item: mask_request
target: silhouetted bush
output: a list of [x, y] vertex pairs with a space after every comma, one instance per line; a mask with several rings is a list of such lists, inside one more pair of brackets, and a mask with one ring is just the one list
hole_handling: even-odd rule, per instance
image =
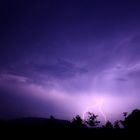
[[131, 128], [135, 128], [140, 129], [140, 110], [138, 109], [134, 109], [136, 110], [133, 110], [131, 114], [130, 114], [126, 117], [125, 117], [124, 121], [121, 121], [122, 125], [123, 123], [124, 128], [129, 128], [127, 129]]
[[107, 121], [105, 125], [104, 124], [103, 128], [108, 129], [113, 129], [113, 126], [111, 122], [109, 121]]
[[114, 122], [114, 128], [116, 129], [120, 129], [120, 124], [119, 126], [120, 120], [119, 122], [118, 120]]
[[89, 112], [88, 113], [88, 117], [86, 121], [85, 121], [87, 125], [89, 125], [91, 127], [96, 127], [100, 122], [101, 121], [97, 121], [97, 119], [98, 115], [94, 115], [93, 113]]
[[82, 119], [78, 114], [77, 116], [73, 118], [71, 125], [72, 128], [86, 128], [86, 125], [85, 125], [83, 120]]

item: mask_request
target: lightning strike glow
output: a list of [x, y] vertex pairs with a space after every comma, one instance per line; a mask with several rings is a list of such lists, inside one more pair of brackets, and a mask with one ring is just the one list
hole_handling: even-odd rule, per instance
[[105, 123], [107, 122], [107, 118], [103, 110], [103, 106], [104, 100], [102, 99], [98, 99], [100, 100], [97, 100], [95, 105], [94, 106], [92, 105], [87, 107], [83, 114], [83, 119], [86, 119], [86, 113], [90, 111], [91, 111], [92, 113], [93, 109], [98, 108], [98, 110], [102, 116], [104, 120], [104, 124]]
[[103, 101], [102, 99], [98, 107], [98, 108], [104, 119], [105, 123], [107, 122], [107, 118], [103, 110]]

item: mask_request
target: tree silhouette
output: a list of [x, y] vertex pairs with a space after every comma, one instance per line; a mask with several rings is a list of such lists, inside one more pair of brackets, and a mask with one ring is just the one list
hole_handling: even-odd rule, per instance
[[128, 113], [127, 112], [123, 112], [123, 115], [126, 119], [126, 117]]
[[119, 122], [118, 120], [114, 122], [114, 128], [116, 129], [120, 129], [120, 124], [119, 126], [120, 120]]
[[73, 118], [71, 125], [72, 127], [77, 128], [84, 128], [85, 127], [84, 122], [80, 116], [78, 114], [77, 116]]
[[56, 127], [55, 124], [55, 120], [54, 116], [50, 116], [48, 123], [49, 128], [55, 128]]
[[102, 127], [108, 129], [113, 129], [113, 126], [111, 122], [109, 121], [108, 120], [104, 126]]
[[88, 113], [88, 117], [86, 121], [86, 124], [90, 126], [91, 127], [96, 127], [100, 122], [101, 121], [97, 121], [97, 119], [98, 115], [94, 115], [93, 113], [89, 112]]
[[133, 110], [131, 114], [130, 114], [126, 117], [125, 117], [124, 121], [121, 121], [121, 122], [125, 128], [139, 128], [140, 130], [140, 110], [138, 109], [134, 109], [136, 110]]

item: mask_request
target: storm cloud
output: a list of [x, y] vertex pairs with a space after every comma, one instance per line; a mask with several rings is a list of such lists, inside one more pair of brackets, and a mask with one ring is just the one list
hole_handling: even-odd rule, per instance
[[[140, 70], [140, 39], [140, 19], [139, 15], [140, 11], [139, 7], [140, 3], [138, 1], [122, 0], [124, 1], [117, 0], [112, 2], [111, 0], [86, 0], [64, 1], [48, 0], [43, 2], [35, 1], [14, 1], [6, 3], [2, 2], [0, 9], [1, 13], [0, 34], [0, 92], [1, 105], [0, 112], [2, 118], [7, 118], [9, 112], [13, 118], [14, 117], [31, 116], [41, 116], [46, 117], [52, 114], [60, 117], [69, 118], [77, 114], [82, 115], [88, 106], [94, 106], [96, 101], [103, 97], [106, 101], [106, 108], [104, 109], [108, 117], [114, 113], [114, 117], [121, 115], [122, 111], [129, 111], [136, 107], [140, 107], [138, 99], [140, 96], [139, 92]], [[110, 106], [114, 106], [120, 103], [122, 106], [114, 109]], [[21, 104], [22, 111], [17, 107]], [[11, 110], [9, 105], [13, 105]], [[115, 112], [112, 110], [118, 110]]]

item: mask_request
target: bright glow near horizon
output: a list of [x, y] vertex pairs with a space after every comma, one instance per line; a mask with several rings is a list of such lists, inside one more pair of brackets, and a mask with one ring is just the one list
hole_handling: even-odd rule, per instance
[[[98, 116], [98, 118], [97, 119], [104, 123], [108, 120], [113, 121], [117, 119], [123, 118], [122, 112], [128, 112], [134, 109], [139, 107], [139, 99], [137, 96], [133, 96], [130, 94], [126, 96], [126, 94], [119, 94], [117, 95], [116, 91], [104, 92], [95, 89], [85, 93], [77, 93], [71, 94], [71, 92], [69, 92], [60, 88], [56, 88], [48, 89], [47, 86], [46, 86], [30, 83], [24, 80], [21, 80], [21, 77], [15, 77], [13, 74], [9, 79], [9, 75], [7, 81], [7, 75], [4, 75], [1, 79], [0, 83], [4, 88], [4, 84], [8, 82], [9, 84], [9, 89], [19, 96], [25, 96], [29, 97], [34, 98], [43, 102], [45, 102], [44, 105], [48, 103], [53, 104], [58, 112], [55, 114], [56, 110], [51, 114], [48, 113], [50, 112], [47, 112], [48, 115], [54, 115], [55, 117], [62, 118], [71, 119], [76, 115], [80, 115], [84, 120], [86, 112], [91, 112]], [[18, 88], [20, 89], [17, 89], [17, 83], [12, 81], [17, 80], [19, 85]], [[41, 113], [37, 116], [42, 116]], [[42, 117], [48, 117], [46, 116], [42, 115], [44, 116]], [[16, 92], [19, 91], [21, 92]], [[64, 112], [63, 114], [61, 113]]]

